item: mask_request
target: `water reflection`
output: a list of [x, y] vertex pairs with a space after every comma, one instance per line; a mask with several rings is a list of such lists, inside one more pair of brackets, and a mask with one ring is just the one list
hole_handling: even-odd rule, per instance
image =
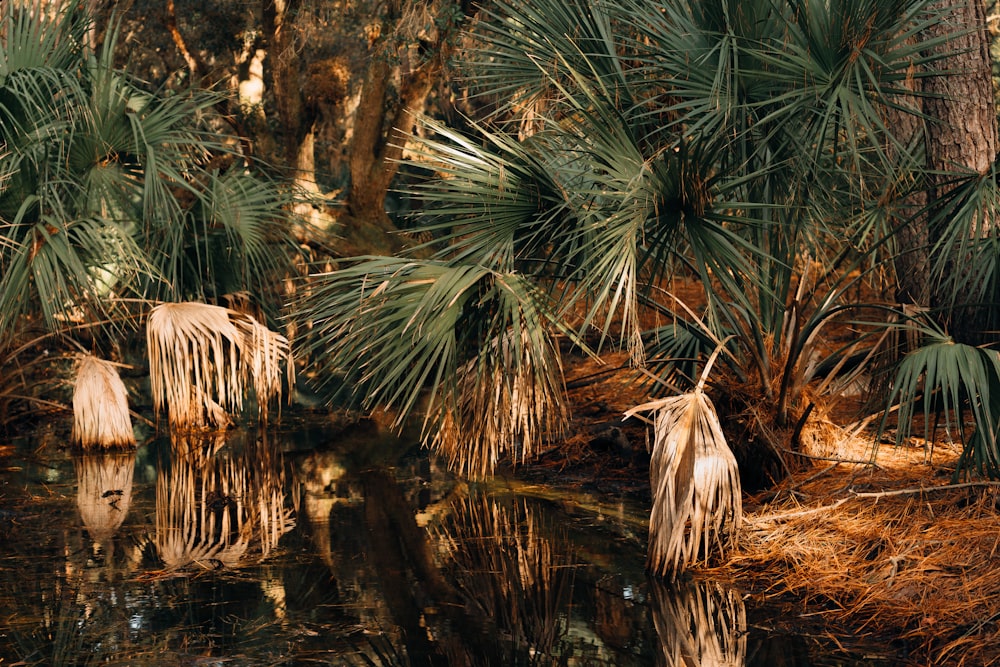
[[77, 505], [83, 525], [93, 542], [95, 551], [100, 551], [120, 528], [131, 506], [133, 481], [136, 457], [134, 452], [126, 454], [86, 454], [73, 457], [77, 483]]
[[[54, 665], [301, 664], [368, 665], [547, 665], [551, 664], [704, 666], [772, 664], [754, 657], [781, 655], [750, 627], [741, 595], [716, 582], [694, 582], [667, 588], [644, 574], [645, 547], [631, 513], [594, 511], [563, 498], [538, 498], [495, 485], [470, 485], [454, 479], [425, 456], [375, 456], [352, 443], [296, 450], [296, 440], [234, 433], [225, 438], [149, 443], [132, 456], [52, 457], [46, 466], [21, 462], [0, 476], [0, 664]], [[804, 649], [795, 664], [815, 664]]]
[[284, 475], [279, 458], [261, 437], [227, 449], [227, 433], [204, 435], [173, 435], [167, 456], [169, 460], [160, 466], [156, 484], [155, 543], [157, 554], [169, 570], [194, 565], [213, 568], [235, 566], [254, 546], [265, 559], [281, 537], [295, 525], [291, 510], [286, 507]]
[[747, 651], [747, 617], [744, 602], [738, 591], [716, 582], [702, 580], [677, 583], [669, 585], [659, 580], [650, 580], [651, 611], [660, 645], [658, 664], [668, 667], [745, 667]]

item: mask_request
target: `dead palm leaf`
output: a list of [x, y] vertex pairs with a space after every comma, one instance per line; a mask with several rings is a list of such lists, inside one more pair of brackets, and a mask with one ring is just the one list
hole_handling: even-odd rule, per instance
[[558, 347], [551, 341], [531, 340], [532, 332], [522, 330], [505, 332], [488, 344], [489, 352], [461, 366], [456, 373], [457, 407], [451, 402], [442, 402], [436, 431], [431, 438], [431, 446], [443, 452], [452, 468], [477, 479], [491, 474], [503, 456], [508, 455], [517, 463], [537, 455], [545, 437], [558, 437], [565, 432], [568, 416], [563, 389], [562, 365]]
[[147, 341], [154, 408], [158, 414], [166, 406], [172, 428], [185, 429], [207, 426], [224, 427], [229, 423], [229, 414], [242, 410], [246, 390], [252, 387], [256, 396], [261, 420], [266, 421], [267, 405], [282, 392], [281, 363], [285, 364], [289, 386], [294, 380], [290, 348], [286, 338], [269, 330], [250, 316], [225, 308], [202, 303], [163, 303], [151, 311], [147, 325]]
[[626, 418], [645, 411], [654, 412], [654, 444], [650, 467], [653, 502], [650, 519], [647, 567], [653, 574], [673, 578], [688, 566], [709, 557], [714, 546], [721, 552], [738, 533], [742, 519], [741, 487], [737, 463], [726, 441], [714, 406], [703, 390], [705, 381], [721, 345], [708, 361], [700, 382], [693, 391], [636, 406], [625, 413]]
[[119, 376], [115, 364], [87, 354], [80, 354], [78, 358], [73, 400], [74, 421], [71, 439], [74, 444], [85, 450], [97, 448], [131, 448], [137, 446], [128, 410], [127, 390]]

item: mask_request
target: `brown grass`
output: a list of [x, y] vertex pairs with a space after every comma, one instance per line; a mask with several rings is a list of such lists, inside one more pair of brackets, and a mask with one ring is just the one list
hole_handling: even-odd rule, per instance
[[[880, 447], [872, 465], [817, 460], [814, 468], [797, 473], [771, 492], [748, 503], [745, 537], [726, 567], [766, 597], [795, 597], [824, 612], [826, 620], [850, 629], [906, 641], [919, 664], [1000, 664], [1000, 513], [1000, 486], [993, 483], [950, 484], [944, 472], [953, 466], [959, 452], [957, 446], [939, 443], [931, 453], [922, 447]], [[853, 438], [837, 444], [839, 457], [860, 461], [872, 458], [871, 439]]]

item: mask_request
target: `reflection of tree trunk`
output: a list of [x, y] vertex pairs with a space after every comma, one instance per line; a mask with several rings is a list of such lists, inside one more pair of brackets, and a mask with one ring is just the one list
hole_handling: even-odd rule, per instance
[[[423, 532], [417, 526], [411, 509], [406, 502], [396, 481], [384, 470], [372, 469], [361, 473], [365, 500], [365, 515], [370, 543], [368, 555], [380, 580], [382, 592], [394, 620], [402, 630], [411, 664], [447, 664], [447, 660], [433, 646], [421, 621], [425, 609], [418, 599], [422, 592], [429, 602], [447, 600], [445, 582], [434, 566]], [[415, 589], [421, 583], [427, 590], [419, 592]]]

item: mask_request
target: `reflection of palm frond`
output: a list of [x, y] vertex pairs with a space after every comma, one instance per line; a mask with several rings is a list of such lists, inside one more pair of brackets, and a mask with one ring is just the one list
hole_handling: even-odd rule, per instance
[[263, 558], [276, 546], [279, 538], [295, 525], [290, 511], [286, 509], [282, 474], [277, 471], [280, 464], [266, 455], [266, 447], [248, 448], [239, 459], [218, 455], [224, 438], [216, 436], [203, 443], [191, 442], [189, 438], [178, 437], [172, 453], [169, 470], [162, 471], [157, 480], [156, 525], [156, 546], [160, 557], [169, 568], [176, 569], [192, 564], [214, 563], [233, 567], [247, 555], [252, 546], [258, 545]]
[[747, 623], [745, 607], [739, 593], [716, 582], [693, 581], [681, 586], [668, 587], [660, 581], [650, 580], [653, 619], [666, 667], [686, 667], [693, 664], [702, 667], [741, 667], [746, 664], [746, 639]]
[[127, 391], [113, 363], [85, 354], [78, 357], [76, 382], [73, 396], [74, 422], [72, 434], [73, 443], [85, 449], [121, 447], [134, 447], [136, 442], [128, 410]]
[[131, 503], [135, 458], [135, 453], [126, 455], [85, 455], [74, 460], [78, 486], [77, 491], [77, 503], [83, 523], [90, 537], [96, 542], [101, 542], [111, 537], [123, 522]]
[[736, 461], [725, 440], [714, 406], [699, 386], [694, 391], [644, 404], [628, 410], [626, 417], [642, 411], [655, 411], [655, 439], [650, 468], [650, 476], [654, 497], [650, 520], [649, 547], [647, 565], [654, 574], [671, 576], [702, 558], [706, 560], [713, 545], [721, 549], [738, 532], [742, 517], [741, 488]]
[[552, 655], [553, 649], [566, 631], [568, 619], [567, 608], [571, 602], [573, 568], [567, 566], [572, 558], [563, 554], [541, 533], [541, 519], [522, 499], [511, 505], [479, 494], [462, 499], [452, 514], [455, 519], [436, 528], [440, 547], [447, 553], [452, 566], [453, 579], [466, 598], [466, 604], [496, 625], [500, 635], [511, 638], [514, 644], [500, 646], [498, 650], [513, 651], [515, 655], [528, 648], [538, 656]]
[[262, 419], [266, 419], [266, 408], [272, 398], [280, 396], [282, 389], [281, 363], [285, 362], [289, 384], [293, 379], [290, 347], [286, 338], [269, 330], [251, 317], [225, 308], [201, 303], [167, 303], [155, 307], [150, 313], [147, 328], [151, 381], [155, 409], [159, 412], [166, 404], [171, 425], [180, 429], [208, 425], [220, 427], [228, 422], [225, 412], [242, 409], [244, 393], [249, 384], [255, 391]]

